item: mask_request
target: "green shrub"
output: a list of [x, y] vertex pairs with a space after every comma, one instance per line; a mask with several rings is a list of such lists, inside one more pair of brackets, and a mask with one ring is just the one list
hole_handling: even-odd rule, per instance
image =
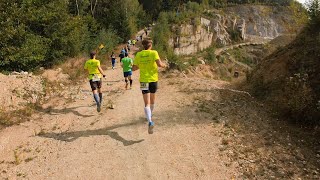
[[242, 40], [240, 31], [238, 30], [229, 29], [228, 31], [230, 35], [230, 37], [233, 43], [234, 42], [240, 42]]
[[182, 61], [180, 57], [171, 52], [170, 52], [167, 57], [169, 65], [169, 68], [172, 69], [178, 69], [176, 70], [182, 71], [186, 70], [188, 66], [188, 64], [186, 64], [186, 63]]
[[205, 59], [208, 65], [209, 64], [211, 65], [214, 64], [216, 61], [215, 48], [212, 46], [206, 49], [206, 54]]
[[189, 62], [189, 63], [191, 66], [195, 66], [199, 64], [199, 61], [198, 60], [194, 55]]

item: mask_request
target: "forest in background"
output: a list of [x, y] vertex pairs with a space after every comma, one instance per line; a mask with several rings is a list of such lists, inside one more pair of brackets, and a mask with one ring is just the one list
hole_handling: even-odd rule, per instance
[[0, 71], [18, 71], [22, 70], [27, 71], [34, 70], [41, 66], [48, 67], [64, 61], [68, 57], [74, 57], [80, 54], [85, 53], [97, 48], [100, 44], [104, 44], [105, 48], [100, 53], [105, 53], [111, 51], [116, 45], [129, 39], [138, 30], [157, 20], [163, 21], [160, 14], [164, 12], [169, 12], [173, 15], [177, 12], [184, 11], [187, 5], [190, 13], [197, 13], [206, 8], [220, 8], [236, 4], [251, 3], [275, 5], [287, 5], [294, 0], [248, 0], [244, 1], [236, 0], [196, 0], [192, 1], [182, 0], [106, 0], [102, 1], [94, 0], [57, 0], [53, 1], [47, 0], [0, 0], [0, 36], [1, 40], [0, 45]]
[[117, 44], [130, 38], [133, 33], [146, 24], [145, 13], [137, 0], [113, 0], [109, 1], [77, 0], [57, 0], [53, 1], [47, 0], [0, 0], [0, 20], [1, 24], [0, 29], [0, 36], [1, 40], [0, 45], [0, 70], [5, 71], [33, 70], [41, 66], [49, 67], [62, 61], [67, 57], [73, 57], [85, 52], [96, 49], [100, 44], [104, 44], [105, 47], [101, 53], [111, 51]]

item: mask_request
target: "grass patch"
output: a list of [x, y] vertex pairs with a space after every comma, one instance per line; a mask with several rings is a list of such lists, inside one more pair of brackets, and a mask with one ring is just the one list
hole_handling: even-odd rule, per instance
[[[75, 58], [68, 60], [68, 61], [59, 67], [62, 69], [63, 74], [68, 74], [71, 82], [78, 81], [85, 78], [87, 74], [87, 72], [84, 68], [84, 63], [85, 65], [86, 58]], [[100, 64], [104, 64], [106, 63], [102, 63]]]
[[247, 49], [243, 48], [239, 47], [241, 48], [235, 48], [227, 51], [228, 53], [234, 57], [236, 61], [241, 62], [251, 67], [253, 67], [255, 64], [253, 59], [250, 55], [246, 50]]
[[18, 165], [21, 163], [21, 158], [20, 160], [19, 154], [16, 149], [15, 151], [14, 149], [14, 162], [17, 166]]
[[187, 69], [189, 65], [190, 64], [183, 61], [182, 60], [180, 56], [179, 58], [179, 56], [172, 53], [170, 53], [168, 57], [169, 69], [176, 69], [180, 71], [183, 71]]
[[0, 125], [4, 126], [5, 127], [21, 123], [30, 120], [31, 115], [35, 112], [37, 104], [28, 103], [23, 109], [14, 110], [10, 111], [5, 111], [4, 109], [0, 109]]
[[192, 66], [197, 66], [199, 63], [198, 59], [194, 56], [189, 60], [189, 64]]
[[215, 48], [212, 46], [210, 47], [205, 50], [205, 57], [204, 57], [205, 59], [207, 64], [212, 65], [216, 62]]

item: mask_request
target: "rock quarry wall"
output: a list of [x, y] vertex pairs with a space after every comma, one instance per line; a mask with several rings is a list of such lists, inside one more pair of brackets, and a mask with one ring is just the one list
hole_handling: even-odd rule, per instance
[[170, 46], [174, 49], [175, 54], [180, 55], [188, 55], [196, 53], [214, 44], [218, 46], [225, 46], [232, 43], [232, 33], [235, 32], [240, 35], [243, 41], [248, 42], [259, 42], [273, 39], [283, 34], [291, 34], [297, 32], [302, 26], [295, 18], [295, 17], [291, 9], [287, 7], [259, 6], [251, 6], [239, 6], [229, 7], [223, 10], [208, 10], [203, 17], [200, 17], [200, 23], [196, 24], [193, 22], [189, 24], [178, 25], [174, 25], [173, 28], [174, 35], [169, 41]]

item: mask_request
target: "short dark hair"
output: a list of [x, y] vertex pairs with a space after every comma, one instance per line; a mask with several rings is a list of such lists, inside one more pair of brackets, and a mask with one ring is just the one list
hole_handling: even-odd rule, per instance
[[151, 39], [144, 39], [142, 42], [142, 44], [145, 50], [149, 49], [151, 46], [153, 42]]
[[93, 50], [90, 54], [90, 58], [93, 59], [96, 54], [95, 50], [94, 52]]

